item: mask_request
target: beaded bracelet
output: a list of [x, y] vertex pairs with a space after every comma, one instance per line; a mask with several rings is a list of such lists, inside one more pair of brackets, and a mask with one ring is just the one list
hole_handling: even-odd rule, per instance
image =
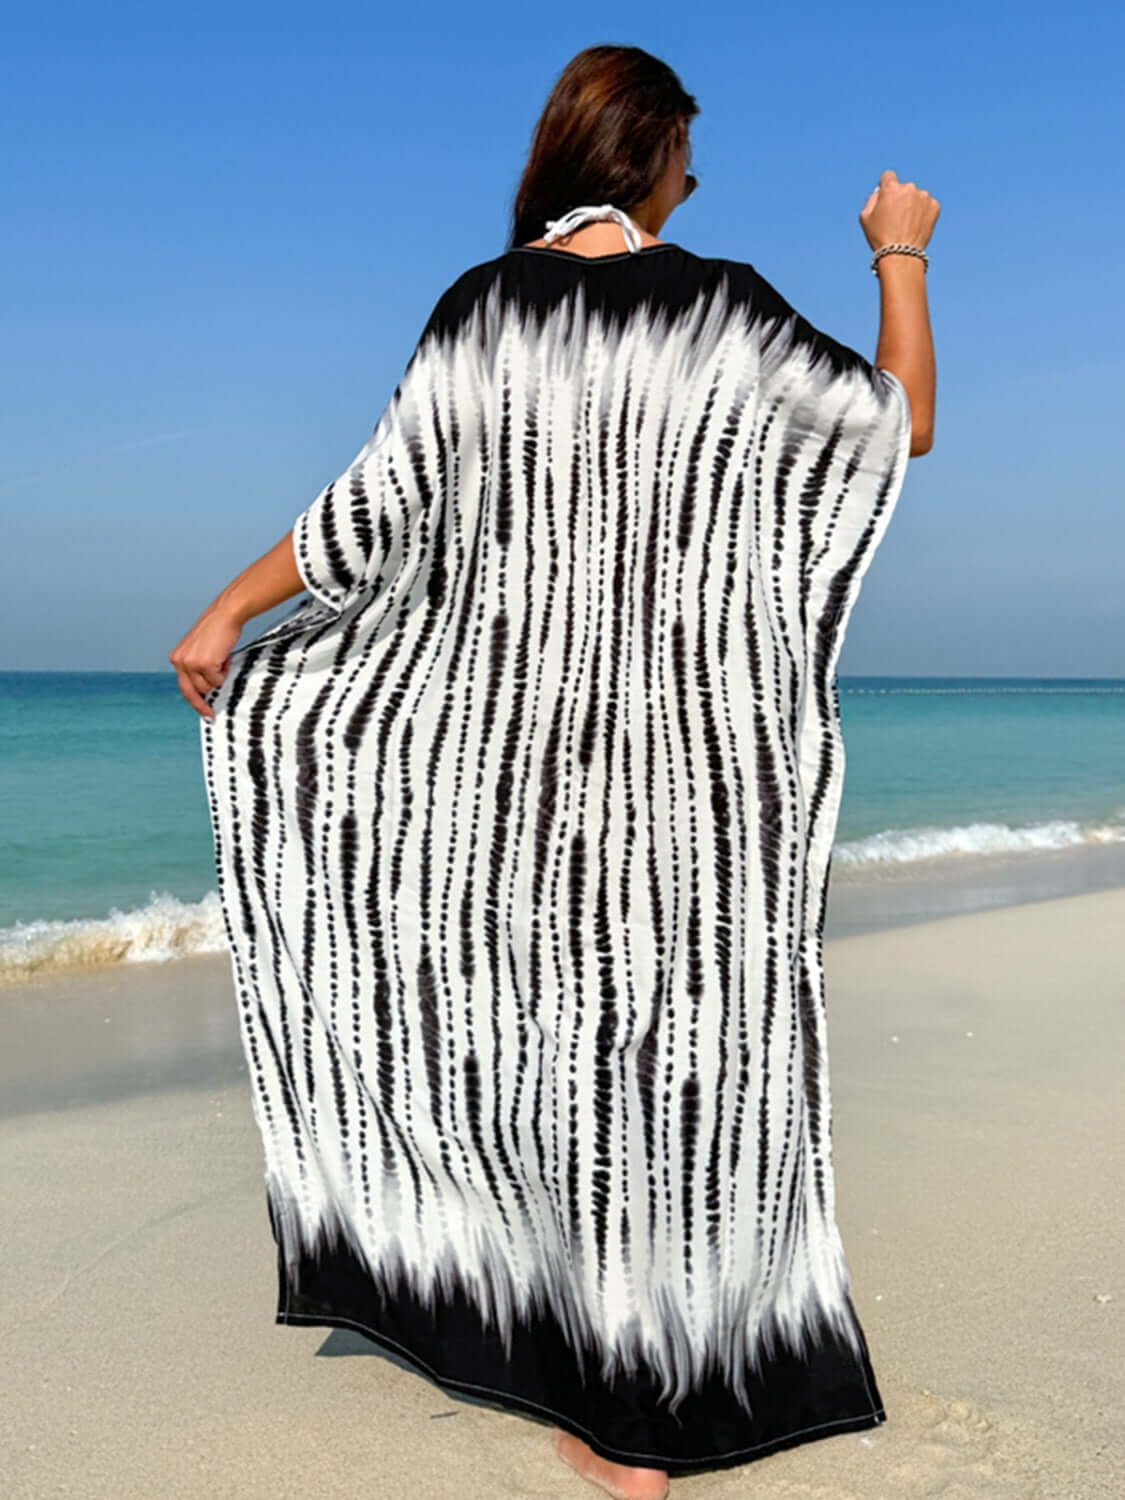
[[872, 257], [871, 264], [872, 273], [877, 275], [877, 263], [882, 256], [891, 253], [905, 253], [921, 257], [924, 266], [924, 270], [928, 272], [928, 257], [923, 249], [913, 245], [896, 243], [886, 245], [879, 248]]

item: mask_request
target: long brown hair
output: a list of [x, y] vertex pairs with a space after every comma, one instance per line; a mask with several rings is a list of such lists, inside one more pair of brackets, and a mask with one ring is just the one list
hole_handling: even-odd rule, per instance
[[512, 209], [509, 248], [542, 237], [547, 219], [558, 217], [577, 205], [610, 202], [628, 212], [648, 198], [666, 169], [669, 156], [700, 107], [669, 66], [638, 47], [603, 44], [588, 47], [574, 56], [559, 75], [533, 132], [528, 159], [517, 188]]

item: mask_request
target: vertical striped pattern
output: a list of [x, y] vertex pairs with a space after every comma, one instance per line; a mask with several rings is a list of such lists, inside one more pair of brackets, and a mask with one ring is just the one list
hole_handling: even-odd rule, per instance
[[200, 731], [218, 870], [272, 1215], [287, 1265], [343, 1240], [373, 1279], [437, 1305], [459, 1288], [499, 1340], [547, 1306], [579, 1359], [592, 1357], [604, 1375], [649, 1362], [672, 1412], [710, 1368], [745, 1402], [747, 1376], [781, 1346], [805, 1355], [827, 1326], [861, 1352], [834, 1208], [821, 943], [828, 868], [844, 772], [834, 674], [849, 614], [902, 487], [910, 414], [901, 383], [807, 325], [750, 266], [665, 248], [601, 263], [519, 249], [469, 270], [441, 297], [372, 438], [295, 522], [295, 550], [309, 596], [288, 619], [239, 651]]

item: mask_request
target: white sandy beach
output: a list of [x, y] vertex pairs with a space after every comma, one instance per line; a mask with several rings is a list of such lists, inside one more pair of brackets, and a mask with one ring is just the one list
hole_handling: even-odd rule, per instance
[[[356, 1334], [275, 1325], [275, 1257], [226, 956], [32, 982], [0, 994], [0, 1190], [7, 1210], [0, 1262], [0, 1317], [4, 1340], [0, 1489], [6, 1500], [339, 1497], [578, 1497], [597, 1494], [552, 1454], [549, 1426], [444, 1391]], [[875, 1431], [824, 1438], [737, 1468], [673, 1480], [671, 1495], [799, 1500], [993, 1500], [1096, 1500], [1125, 1492], [1125, 1108], [1121, 1080], [1125, 1038], [1125, 888], [926, 922], [829, 942], [826, 953], [839, 1226], [889, 1420]]]

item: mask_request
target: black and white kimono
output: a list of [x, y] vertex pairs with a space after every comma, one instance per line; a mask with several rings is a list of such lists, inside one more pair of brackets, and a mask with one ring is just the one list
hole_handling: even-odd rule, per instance
[[283, 622], [236, 650], [200, 732], [216, 859], [277, 1254], [279, 1323], [356, 1328], [438, 1382], [570, 1430], [607, 1459], [681, 1473], [732, 1466], [801, 1442], [879, 1425], [885, 1418], [836, 1225], [822, 951], [826, 889], [844, 771], [835, 670], [849, 616], [901, 490], [910, 448], [910, 406], [899, 378], [810, 326], [750, 264], [626, 238], [629, 249], [591, 259], [553, 245], [515, 247], [462, 273], [438, 299], [394, 393], [361, 451], [294, 522], [295, 556], [309, 594]]

